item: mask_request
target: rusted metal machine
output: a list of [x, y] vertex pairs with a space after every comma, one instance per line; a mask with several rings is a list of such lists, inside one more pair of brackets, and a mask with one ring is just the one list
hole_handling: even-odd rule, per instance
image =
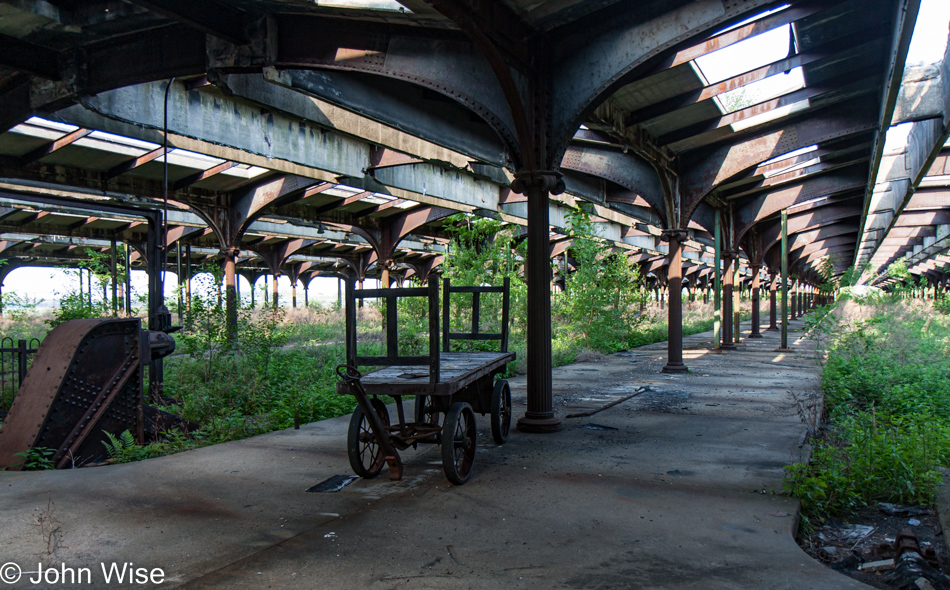
[[175, 350], [175, 339], [163, 332], [143, 330], [138, 318], [117, 319], [85, 319], [68, 321], [56, 327], [43, 341], [0, 430], [0, 468], [17, 469], [23, 458], [15, 454], [36, 448], [56, 449], [51, 458], [57, 468], [76, 467], [107, 458], [105, 432], [117, 434], [129, 429], [140, 444], [144, 441], [143, 422], [143, 367]]
[[[506, 441], [510, 430], [511, 399], [508, 381], [495, 379], [516, 356], [508, 350], [509, 281], [506, 277], [503, 287], [452, 287], [448, 280], [444, 280], [442, 352], [439, 348], [439, 292], [437, 280], [431, 277], [427, 288], [355, 290], [352, 281], [347, 281], [346, 318], [347, 365], [336, 367], [339, 378], [338, 394], [355, 395], [358, 405], [351, 418], [347, 438], [347, 448], [350, 464], [356, 474], [368, 479], [377, 475], [387, 463], [391, 480], [402, 478], [403, 466], [397, 451], [423, 444], [441, 444], [443, 470], [448, 480], [455, 484], [464, 484], [472, 474], [477, 437], [474, 413], [489, 414], [493, 439], [500, 445]], [[400, 356], [396, 300], [404, 297], [424, 297], [428, 299], [429, 331], [429, 355]], [[386, 356], [358, 356], [357, 351], [356, 324], [356, 299], [386, 299]], [[470, 332], [451, 332], [449, 319], [450, 296], [459, 293], [472, 293], [472, 326]], [[480, 332], [480, 296], [489, 293], [500, 293], [503, 299], [500, 333]], [[498, 352], [451, 352], [451, 340], [500, 342]], [[392, 425], [387, 407], [378, 396], [390, 396], [396, 401], [397, 423]], [[414, 420], [407, 420], [403, 396], [415, 397]], [[363, 376], [357, 366], [380, 366], [384, 368]]]

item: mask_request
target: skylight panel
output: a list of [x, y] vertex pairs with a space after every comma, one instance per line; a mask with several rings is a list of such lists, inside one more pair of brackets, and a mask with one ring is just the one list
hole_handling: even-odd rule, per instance
[[47, 129], [68, 133], [76, 130], [78, 127], [74, 125], [48, 120], [38, 117], [31, 117], [25, 122], [28, 124]]
[[789, 105], [773, 109], [772, 110], [731, 124], [732, 130], [736, 132], [747, 129], [788, 116], [806, 109], [810, 106], [810, 101], [806, 99]]
[[813, 158], [792, 166], [785, 168], [765, 173], [763, 177], [768, 178], [775, 176], [792, 172], [799, 169], [814, 165], [820, 162], [820, 158]]
[[789, 56], [790, 40], [790, 25], [785, 25], [733, 44], [714, 52], [698, 57], [694, 61], [709, 83], [714, 84]]
[[129, 147], [150, 151], [159, 147], [158, 144], [117, 135], [111, 133], [100, 131], [93, 131], [83, 140], [97, 140], [118, 145], [118, 146]]
[[721, 94], [716, 97], [716, 101], [724, 115], [801, 89], [805, 87], [804, 75], [801, 67], [797, 67], [786, 73], [777, 74]]
[[394, 0], [316, 0], [314, 3], [319, 6], [338, 8], [389, 11], [404, 12], [411, 12], [405, 6]]
[[776, 157], [759, 165], [764, 166], [783, 160], [795, 157], [796, 156], [812, 152], [813, 151], [817, 151], [818, 147], [817, 144], [798, 149]]
[[337, 185], [332, 188], [323, 191], [322, 194], [344, 198], [363, 192], [362, 190], [344, 185]]

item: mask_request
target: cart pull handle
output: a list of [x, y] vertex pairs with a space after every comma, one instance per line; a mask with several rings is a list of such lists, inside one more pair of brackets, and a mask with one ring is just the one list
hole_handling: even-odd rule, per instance
[[355, 366], [344, 364], [336, 366], [336, 374], [344, 381], [351, 383], [355, 381], [359, 381], [363, 376]]

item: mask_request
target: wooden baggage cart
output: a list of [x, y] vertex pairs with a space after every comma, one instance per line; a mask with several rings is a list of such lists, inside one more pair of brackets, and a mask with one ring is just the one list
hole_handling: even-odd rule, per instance
[[[439, 325], [439, 287], [436, 279], [430, 279], [427, 287], [386, 289], [355, 289], [352, 280], [346, 283], [346, 336], [347, 364], [337, 367], [339, 378], [337, 393], [356, 396], [358, 404], [351, 418], [347, 436], [347, 451], [351, 466], [356, 474], [366, 478], [376, 477], [386, 462], [392, 480], [401, 479], [403, 467], [397, 451], [423, 444], [440, 444], [444, 473], [451, 483], [463, 484], [472, 474], [476, 445], [476, 413], [490, 415], [492, 437], [500, 445], [508, 438], [511, 421], [511, 396], [507, 380], [494, 380], [516, 356], [508, 350], [509, 281], [506, 277], [502, 287], [453, 287], [448, 280], [443, 280], [442, 330]], [[428, 299], [429, 333], [429, 355], [401, 356], [399, 352], [397, 300], [406, 297], [424, 297]], [[357, 355], [357, 299], [378, 299], [386, 300], [386, 356], [369, 357]], [[451, 332], [449, 315], [451, 295], [470, 292], [473, 302], [471, 332]], [[501, 333], [480, 332], [481, 296], [487, 293], [502, 293]], [[452, 340], [500, 341], [500, 352], [451, 352]], [[389, 396], [396, 401], [396, 424], [392, 423], [388, 409], [378, 396]], [[412, 418], [408, 420], [402, 400], [407, 397], [414, 397], [415, 404]], [[383, 367], [364, 376], [358, 371], [359, 366]]]

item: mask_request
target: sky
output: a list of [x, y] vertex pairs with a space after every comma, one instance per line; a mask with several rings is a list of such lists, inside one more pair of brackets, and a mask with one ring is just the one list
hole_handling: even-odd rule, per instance
[[[787, 27], [783, 27], [697, 59], [696, 65], [710, 84], [785, 57], [788, 52], [789, 33]], [[950, 18], [950, 0], [922, 0], [920, 9], [906, 63], [912, 65], [938, 62], [943, 58], [946, 48]], [[4, 294], [14, 293], [32, 300], [42, 300], [41, 306], [52, 306], [63, 294], [78, 288], [78, 277], [58, 269], [44, 268], [23, 268], [13, 270], [5, 279], [2, 286]], [[757, 100], [765, 100], [801, 86], [801, 75], [793, 70], [787, 75], [775, 76], [750, 90]], [[310, 295], [311, 301], [331, 302], [337, 299], [337, 279], [319, 278], [311, 282]], [[133, 296], [144, 294], [147, 289], [147, 278], [145, 272], [133, 270], [132, 275]], [[278, 282], [280, 299], [289, 303], [291, 291], [289, 279], [282, 276]], [[178, 281], [173, 272], [166, 274], [165, 291], [167, 299], [173, 297]], [[367, 0], [337, 0], [326, 4], [361, 5]], [[249, 299], [249, 283], [240, 277], [240, 290], [245, 299]], [[386, 0], [372, 3], [388, 8], [397, 3]], [[303, 284], [298, 286], [298, 305], [303, 303]], [[262, 283], [259, 279], [257, 286], [259, 296]], [[101, 292], [94, 282], [94, 292]]]

